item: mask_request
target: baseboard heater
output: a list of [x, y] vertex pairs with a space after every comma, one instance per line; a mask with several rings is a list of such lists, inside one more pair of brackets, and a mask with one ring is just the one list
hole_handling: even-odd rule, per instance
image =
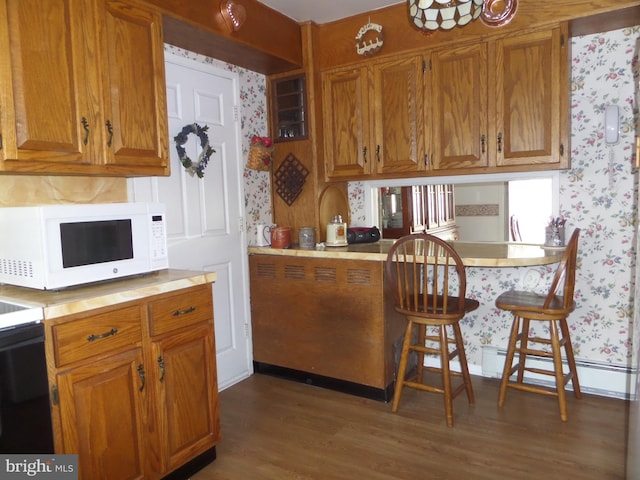
[[[576, 359], [576, 363], [581, 391], [602, 396], [631, 400], [636, 399], [636, 383], [637, 369], [630, 367], [599, 362]], [[485, 377], [494, 378], [500, 378], [502, 374], [506, 355], [506, 349], [490, 346], [483, 346], [481, 374]], [[525, 376], [530, 382], [545, 385], [554, 385], [554, 381], [549, 376], [526, 372]], [[527, 366], [553, 370], [551, 359], [543, 358], [532, 358], [527, 360]], [[478, 368], [469, 367], [472, 373]], [[572, 389], [570, 381], [566, 388]], [[564, 362], [565, 372], [569, 370]]]

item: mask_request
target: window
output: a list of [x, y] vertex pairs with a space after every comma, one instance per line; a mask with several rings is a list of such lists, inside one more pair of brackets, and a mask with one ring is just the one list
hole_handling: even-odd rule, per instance
[[540, 178], [538, 179], [516, 180], [508, 182], [508, 216], [517, 219], [522, 242], [541, 244], [545, 242], [545, 228], [549, 221], [550, 217], [554, 216], [553, 201], [553, 183], [551, 178]]
[[[429, 185], [449, 183], [453, 184], [456, 212], [456, 224], [459, 230], [460, 241], [510, 241], [509, 221], [510, 215], [515, 215], [518, 221], [523, 242], [540, 244], [544, 243], [546, 226], [550, 216], [556, 216], [559, 209], [559, 172], [546, 172], [523, 172], [519, 173], [432, 177], [426, 178], [380, 180], [364, 182], [364, 222], [366, 226], [382, 225], [380, 206], [382, 188], [421, 185]], [[357, 212], [352, 212], [352, 217], [358, 217]]]

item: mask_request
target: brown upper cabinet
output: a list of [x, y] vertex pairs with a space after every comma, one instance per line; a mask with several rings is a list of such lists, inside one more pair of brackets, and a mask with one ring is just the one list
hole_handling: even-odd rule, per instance
[[488, 104], [487, 72], [489, 67], [487, 63], [487, 43], [474, 43], [474, 44], [442, 50], [432, 53], [430, 63], [432, 74], [432, 114], [430, 118], [433, 135], [429, 161], [433, 169], [443, 170], [464, 169], [489, 166], [489, 157], [487, 145], [489, 116], [487, 108]]
[[502, 38], [431, 53], [433, 84], [433, 141], [432, 168], [439, 170], [462, 170], [489, 167], [497, 170], [539, 167], [546, 169], [569, 168], [568, 133], [569, 107], [567, 97], [569, 88], [567, 73], [569, 62], [566, 26], [553, 29]]
[[374, 83], [372, 93], [373, 122], [375, 148], [372, 169], [376, 174], [401, 173], [414, 173], [424, 170], [424, 145], [423, 102], [424, 62], [421, 54], [401, 59], [374, 63], [372, 70]]
[[420, 54], [397, 59], [382, 61], [358, 67], [328, 71], [322, 75], [326, 177], [331, 180], [374, 176], [378, 175], [385, 176], [397, 174], [413, 175], [425, 169], [424, 156], [423, 100], [424, 90], [424, 61]]
[[496, 40], [490, 63], [489, 87], [493, 89], [495, 111], [490, 109], [490, 136], [489, 146], [494, 145], [496, 150], [495, 160], [497, 167], [539, 166], [545, 169], [552, 168], [558, 169], [569, 168], [569, 139], [570, 117], [569, 92], [570, 50], [567, 23], [557, 28]]
[[368, 70], [367, 66], [362, 66], [327, 72], [322, 75], [322, 108], [324, 123], [325, 164], [327, 180], [336, 180], [358, 178], [370, 175], [370, 130], [368, 87]]
[[322, 76], [326, 179], [330, 181], [375, 178], [388, 178], [437, 174], [485, 173], [503, 171], [569, 168], [569, 89], [568, 74], [570, 58], [566, 23], [560, 26], [429, 51], [422, 54], [325, 71]]
[[552, 29], [501, 38], [484, 42], [433, 52], [431, 58], [433, 85], [433, 133], [431, 167], [438, 170], [470, 170], [489, 167], [496, 170], [526, 168], [560, 169], [569, 167], [568, 135], [569, 121], [568, 84], [569, 52], [566, 24]]
[[2, 144], [0, 151], [0, 171], [7, 173], [76, 174], [83, 175], [169, 175], [166, 99], [161, 14], [129, 1], [109, 0], [0, 0], [0, 129]]

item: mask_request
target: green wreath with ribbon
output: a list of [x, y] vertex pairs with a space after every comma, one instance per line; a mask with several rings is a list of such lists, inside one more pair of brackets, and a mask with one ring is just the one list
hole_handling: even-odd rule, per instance
[[[209, 140], [207, 134], [208, 126], [202, 127], [196, 123], [184, 126], [179, 134], [174, 137], [177, 152], [180, 160], [183, 166], [192, 177], [195, 174], [199, 178], [203, 178], [205, 169], [209, 161], [211, 154], [216, 152], [209, 144]], [[193, 162], [187, 155], [184, 146], [188, 139], [188, 135], [193, 133], [197, 135], [200, 140], [200, 145], [202, 149], [197, 162]]]

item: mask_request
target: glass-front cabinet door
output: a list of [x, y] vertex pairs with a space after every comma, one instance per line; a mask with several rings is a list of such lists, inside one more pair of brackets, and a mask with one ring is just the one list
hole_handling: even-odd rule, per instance
[[276, 79], [272, 81], [272, 113], [271, 117], [273, 120], [272, 130], [275, 141], [299, 140], [307, 137], [306, 79], [304, 74], [296, 76]]
[[455, 215], [454, 184], [441, 184], [439, 185], [420, 185], [396, 187], [384, 187], [380, 189], [380, 204], [379, 209], [381, 220], [383, 238], [399, 238], [405, 235], [425, 232], [441, 235], [437, 232], [449, 234], [444, 230], [455, 226]]

